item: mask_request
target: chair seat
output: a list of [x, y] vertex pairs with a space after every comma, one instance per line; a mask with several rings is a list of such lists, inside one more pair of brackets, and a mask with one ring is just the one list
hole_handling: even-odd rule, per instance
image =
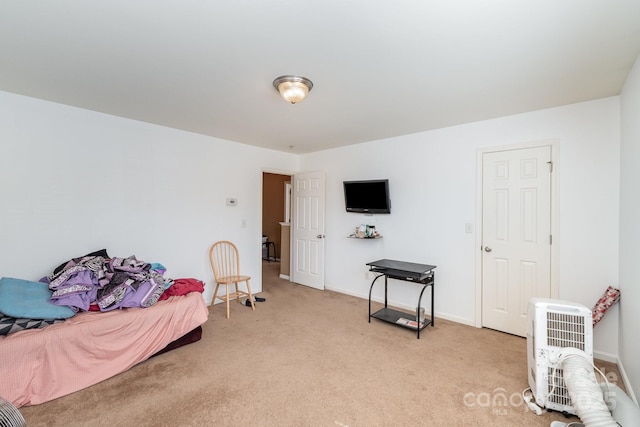
[[228, 276], [222, 277], [217, 279], [216, 282], [222, 284], [228, 284], [233, 283], [242, 282], [246, 281], [250, 279], [250, 276], [238, 275], [234, 275], [236, 276]]

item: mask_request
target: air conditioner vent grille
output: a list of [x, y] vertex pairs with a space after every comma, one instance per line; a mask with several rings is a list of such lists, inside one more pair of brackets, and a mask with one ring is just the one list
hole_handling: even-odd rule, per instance
[[549, 366], [548, 371], [548, 376], [549, 380], [547, 384], [548, 388], [548, 402], [566, 406], [571, 406], [571, 402], [569, 393], [563, 377], [563, 369], [555, 369]]
[[527, 314], [528, 323], [527, 342], [528, 382], [537, 405], [548, 409], [575, 415], [577, 410], [572, 404], [563, 376], [562, 366], [557, 363], [560, 356], [565, 348], [572, 348], [584, 351], [589, 360], [593, 361], [593, 342], [592, 311], [584, 305], [567, 301], [539, 298], [533, 298], [528, 301]]
[[547, 345], [561, 348], [570, 347], [577, 348], [584, 351], [585, 337], [584, 316], [547, 311]]

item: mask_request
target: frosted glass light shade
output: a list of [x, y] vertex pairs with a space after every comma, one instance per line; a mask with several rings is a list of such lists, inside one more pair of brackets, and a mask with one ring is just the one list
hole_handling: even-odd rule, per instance
[[274, 86], [278, 91], [284, 100], [293, 104], [301, 102], [304, 100], [309, 92], [313, 88], [313, 84], [308, 78], [296, 76], [287, 75], [285, 76], [281, 76], [275, 79], [273, 83]]

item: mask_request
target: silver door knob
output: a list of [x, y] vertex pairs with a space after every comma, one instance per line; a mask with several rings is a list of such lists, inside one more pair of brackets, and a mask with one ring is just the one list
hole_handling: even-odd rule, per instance
[[319, 238], [317, 239], [321, 239], [325, 237], [325, 235], [319, 234], [315, 237]]
[[487, 252], [491, 252], [492, 250], [493, 249], [487, 246], [486, 245], [484, 249], [486, 253]]

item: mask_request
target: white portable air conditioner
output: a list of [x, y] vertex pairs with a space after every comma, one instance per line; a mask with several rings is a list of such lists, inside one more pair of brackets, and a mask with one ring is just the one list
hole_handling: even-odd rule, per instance
[[593, 340], [592, 311], [581, 304], [553, 299], [532, 298], [528, 304], [527, 348], [528, 352], [528, 382], [536, 404], [543, 408], [576, 415], [576, 411], [572, 404], [563, 376], [562, 368], [556, 365], [560, 351], [564, 348], [569, 347], [577, 348], [585, 352], [591, 363], [593, 362]]

